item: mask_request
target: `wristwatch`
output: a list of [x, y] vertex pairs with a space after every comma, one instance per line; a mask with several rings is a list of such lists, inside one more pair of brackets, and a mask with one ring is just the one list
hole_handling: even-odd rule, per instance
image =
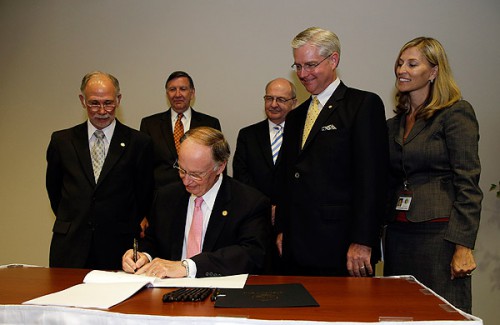
[[181, 262], [182, 266], [184, 266], [186, 270], [186, 277], [189, 277], [189, 264], [187, 260], [182, 260]]

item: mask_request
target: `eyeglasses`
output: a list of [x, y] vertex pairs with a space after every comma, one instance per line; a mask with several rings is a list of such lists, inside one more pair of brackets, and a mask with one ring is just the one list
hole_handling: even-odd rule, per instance
[[291, 65], [291, 68], [298, 72], [303, 70], [307, 72], [311, 72], [312, 71], [323, 62], [330, 57], [333, 53], [332, 53], [319, 62], [318, 63], [310, 62], [305, 63], [303, 66], [295, 63]]
[[267, 95], [263, 97], [265, 102], [268, 103], [272, 103], [275, 99], [278, 104], [284, 104], [289, 101], [295, 99], [295, 97], [294, 97], [287, 99], [282, 97], [278, 97], [270, 96]]
[[190, 177], [192, 180], [197, 181], [202, 181], [204, 177], [208, 175], [211, 171], [216, 171], [218, 167], [217, 165], [205, 172], [197, 173], [188, 172], [182, 168], [178, 165], [178, 161], [176, 160], [173, 165], [173, 168], [177, 169], [180, 177], [182, 178], [186, 177]]
[[101, 107], [105, 109], [104, 110], [108, 112], [112, 112], [116, 107], [117, 106], [116, 102], [111, 100], [107, 100], [103, 102], [102, 103], [96, 100], [92, 100], [94, 101], [87, 102], [85, 103], [88, 108], [92, 111], [95, 112], [100, 111]]

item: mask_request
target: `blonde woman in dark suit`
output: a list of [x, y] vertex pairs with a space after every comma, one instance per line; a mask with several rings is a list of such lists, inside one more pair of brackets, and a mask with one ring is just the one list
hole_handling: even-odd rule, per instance
[[467, 312], [471, 313], [471, 273], [476, 267], [473, 251], [479, 225], [482, 195], [479, 185], [480, 165], [478, 154], [478, 125], [472, 105], [461, 98], [461, 93], [452, 76], [444, 48], [436, 39], [420, 37], [405, 44], [399, 53], [395, 66], [397, 94], [396, 116], [388, 120], [390, 155], [390, 174], [391, 204], [386, 235], [385, 275], [410, 274], [454, 305]]

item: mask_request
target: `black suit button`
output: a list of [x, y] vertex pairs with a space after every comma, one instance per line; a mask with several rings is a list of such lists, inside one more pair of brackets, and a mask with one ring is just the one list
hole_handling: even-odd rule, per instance
[[300, 178], [300, 173], [298, 172], [297, 171], [294, 175], [294, 176], [296, 179]]

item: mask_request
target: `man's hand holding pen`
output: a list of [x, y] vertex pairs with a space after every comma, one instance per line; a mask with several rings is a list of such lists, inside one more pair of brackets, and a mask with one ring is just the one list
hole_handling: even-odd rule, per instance
[[[186, 276], [186, 268], [181, 261], [173, 261], [156, 258], [150, 262], [149, 258], [146, 254], [139, 252], [134, 253], [134, 249], [128, 249], [122, 257], [122, 268], [126, 273], [142, 274], [162, 278], [170, 277], [171, 278], [180, 278]], [[134, 263], [134, 255], [137, 254], [137, 261]]]
[[[143, 266], [149, 263], [149, 259], [146, 254], [139, 252], [134, 253], [134, 249], [130, 249], [125, 252], [125, 253], [122, 258], [122, 268], [125, 272], [130, 273], [136, 273], [136, 271], [140, 270]], [[133, 260], [136, 255], [136, 261]]]

